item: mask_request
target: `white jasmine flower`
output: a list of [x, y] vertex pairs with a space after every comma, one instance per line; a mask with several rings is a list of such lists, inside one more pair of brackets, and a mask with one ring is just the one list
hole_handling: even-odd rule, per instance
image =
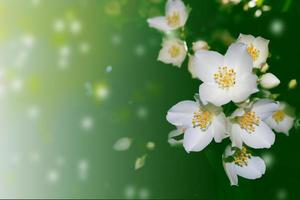
[[[243, 146], [241, 150], [239, 149], [233, 150], [229, 145], [225, 150], [224, 154], [223, 155], [223, 165], [226, 173], [230, 181], [231, 186], [232, 185], [238, 185], [238, 176], [245, 177], [243, 178], [250, 179], [255, 179], [259, 178], [265, 173], [266, 167], [264, 160], [257, 156], [252, 156], [252, 154], [244, 147]], [[226, 160], [230, 160], [228, 161], [226, 163]]]
[[248, 35], [240, 34], [238, 40], [237, 38], [237, 42], [240, 42], [247, 45], [247, 50], [248, 52], [251, 56], [253, 60], [253, 64], [255, 68], [259, 68], [264, 64], [265, 64], [269, 54], [268, 43], [269, 45], [269, 40], [267, 40], [261, 37], [255, 37], [251, 35]]
[[266, 89], [271, 89], [278, 86], [280, 83], [280, 81], [274, 74], [270, 73], [265, 73], [267, 74], [263, 74], [260, 78], [260, 82], [259, 80], [261, 86]]
[[196, 77], [205, 83], [200, 84], [199, 93], [200, 97], [203, 103], [209, 102], [219, 106], [229, 103], [231, 101], [238, 103], [244, 101], [252, 94], [258, 91], [257, 86], [257, 76], [252, 74], [253, 64], [252, 60], [247, 51], [246, 45], [239, 43], [233, 43], [228, 49], [224, 56], [214, 51], [197, 51], [194, 56], [190, 64]]
[[159, 53], [158, 60], [167, 64], [171, 64], [175, 66], [180, 67], [183, 62], [184, 61], [187, 54], [187, 47], [185, 42], [179, 39], [175, 38], [166, 38], [163, 40], [162, 47], [162, 48]]
[[265, 120], [272, 115], [273, 112], [278, 109], [278, 103], [272, 101], [267, 99], [262, 99], [257, 101], [251, 105], [245, 108], [239, 108], [232, 114], [231, 119], [231, 123], [229, 128], [230, 132], [230, 138], [234, 147], [242, 148], [243, 143], [250, 147], [255, 148], [270, 148], [273, 144], [275, 140], [275, 135], [271, 129], [264, 121]]
[[168, 0], [166, 4], [165, 16], [154, 17], [147, 20], [149, 26], [157, 29], [164, 32], [172, 31], [184, 26], [187, 20], [188, 16], [188, 10], [184, 4], [181, 0]]
[[185, 130], [184, 131], [183, 146], [187, 152], [196, 151], [200, 151], [206, 147], [213, 139], [217, 142], [221, 142], [223, 138], [227, 137], [225, 136], [226, 127], [226, 118], [220, 107], [217, 107], [211, 104], [206, 105], [202, 105], [201, 102], [189, 101], [181, 101], [169, 110], [166, 119], [172, 124]]
[[210, 48], [207, 43], [206, 41], [199, 40], [195, 42], [193, 42], [192, 47], [193, 51], [195, 52], [199, 50], [208, 50]]
[[287, 135], [289, 135], [289, 131], [293, 126], [295, 118], [294, 117], [294, 109], [292, 108], [287, 104], [283, 102], [280, 102], [278, 109], [268, 118], [267, 118], [266, 122], [271, 128], [277, 132], [281, 132]]

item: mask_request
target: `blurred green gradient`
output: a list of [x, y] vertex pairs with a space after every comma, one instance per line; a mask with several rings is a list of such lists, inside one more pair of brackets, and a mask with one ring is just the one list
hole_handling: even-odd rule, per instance
[[[167, 142], [167, 135], [174, 128], [165, 121], [166, 110], [179, 101], [189, 99], [198, 91], [199, 81], [193, 80], [187, 70], [187, 61], [180, 69], [161, 63], [156, 60], [162, 38], [161, 34], [147, 26], [146, 18], [164, 13], [164, 0], [0, 0], [0, 7], [0, 136], [0, 197], [5, 198], [136, 198], [140, 199], [147, 198], [248, 199], [298, 199], [298, 181], [300, 177], [300, 165], [298, 151], [299, 131], [293, 130], [289, 137], [277, 133], [276, 144], [269, 150], [256, 151], [273, 162], [268, 168], [267, 172], [261, 179], [253, 181], [240, 179], [240, 187], [230, 187], [221, 162], [221, 155], [228, 141], [221, 145], [213, 144], [203, 152], [187, 154], [183, 148], [171, 148]], [[260, 35], [270, 40], [270, 70], [279, 77], [282, 83], [275, 91], [283, 94], [279, 97], [299, 109], [299, 89], [287, 90], [288, 81], [293, 78], [299, 79], [298, 58], [300, 42], [299, 37], [300, 33], [297, 20], [300, 16], [300, 6], [298, 1], [264, 1], [273, 8], [257, 19], [252, 13], [243, 11], [242, 5], [232, 6], [222, 6], [219, 0], [186, 0], [192, 9], [187, 26], [188, 46], [197, 39], [205, 39], [214, 50], [224, 52], [230, 42], [241, 33]], [[113, 149], [114, 142], [123, 137], [132, 138], [132, 144], [129, 150], [120, 152]], [[147, 154], [145, 165], [140, 169], [134, 170], [135, 159]], [[148, 150], [146, 145], [150, 141], [155, 143], [155, 150]]]

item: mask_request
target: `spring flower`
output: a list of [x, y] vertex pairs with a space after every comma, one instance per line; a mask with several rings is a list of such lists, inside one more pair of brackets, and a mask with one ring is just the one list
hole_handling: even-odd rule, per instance
[[266, 73], [261, 76], [259, 81], [261, 86], [266, 89], [271, 89], [278, 86], [280, 83], [280, 81], [274, 74], [270, 73]]
[[188, 16], [188, 10], [184, 4], [181, 0], [168, 0], [166, 4], [165, 16], [160, 16], [151, 18], [147, 20], [149, 26], [157, 29], [164, 32], [172, 31], [184, 26], [187, 20]]
[[233, 43], [228, 49], [224, 56], [214, 51], [197, 51], [190, 63], [191, 67], [194, 71], [195, 76], [204, 82], [200, 85], [199, 92], [200, 98], [203, 103], [209, 102], [217, 106], [220, 106], [228, 103], [231, 101], [238, 103], [244, 101], [252, 94], [258, 91], [257, 86], [257, 76], [252, 74], [253, 64], [252, 60], [247, 51], [246, 45], [239, 43]]
[[[242, 147], [242, 149], [235, 149], [228, 146], [225, 150], [224, 154], [223, 155], [223, 166], [228, 177], [231, 185], [238, 185], [238, 176], [245, 177], [243, 178], [250, 179], [255, 179], [259, 178], [265, 173], [266, 167], [265, 162], [261, 158], [257, 156], [253, 156], [245, 147]], [[228, 160], [227, 162], [225, 161]]]
[[252, 58], [253, 60], [253, 64], [255, 68], [259, 68], [264, 64], [265, 64], [269, 54], [268, 43], [269, 45], [269, 40], [267, 40], [261, 37], [255, 37], [251, 35], [248, 35], [240, 34], [237, 40], [237, 42], [239, 42], [247, 45], [247, 50], [249, 54]]
[[288, 104], [281, 102], [280, 101], [279, 107], [271, 116], [267, 118], [266, 122], [271, 128], [277, 132], [281, 132], [287, 135], [289, 135], [289, 130], [293, 127], [294, 121], [294, 109], [291, 108]]
[[204, 149], [213, 139], [217, 142], [221, 142], [223, 138], [227, 137], [225, 136], [226, 127], [226, 119], [222, 109], [211, 104], [204, 105], [200, 102], [190, 101], [181, 101], [172, 107], [168, 112], [166, 117], [169, 122], [175, 126], [183, 128], [184, 130], [183, 146], [187, 152], [200, 151]]
[[272, 115], [274, 111], [278, 110], [278, 103], [272, 101], [267, 99], [261, 99], [251, 104], [245, 108], [239, 108], [232, 114], [231, 119], [231, 123], [229, 128], [230, 132], [230, 138], [234, 147], [242, 148], [243, 143], [250, 147], [255, 148], [270, 148], [273, 143], [274, 143], [275, 139], [275, 135], [271, 129], [264, 121], [265, 120]]
[[162, 48], [159, 53], [158, 60], [167, 64], [172, 64], [175, 66], [180, 67], [183, 62], [184, 61], [187, 54], [187, 47], [185, 42], [180, 40], [181, 39], [173, 38], [166, 38], [163, 40], [162, 47]]

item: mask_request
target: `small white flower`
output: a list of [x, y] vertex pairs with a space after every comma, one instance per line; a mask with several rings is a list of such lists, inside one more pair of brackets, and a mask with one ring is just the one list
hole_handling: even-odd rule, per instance
[[259, 80], [261, 86], [266, 89], [271, 89], [278, 86], [280, 83], [280, 81], [274, 74], [270, 73], [265, 73], [267, 74], [263, 74], [260, 78], [260, 82]]
[[231, 101], [238, 103], [244, 101], [252, 94], [258, 91], [257, 86], [257, 76], [252, 74], [253, 64], [252, 60], [247, 51], [246, 45], [239, 43], [233, 43], [228, 49], [224, 56], [214, 51], [207, 51], [201, 50], [196, 52], [193, 59], [190, 62], [191, 67], [195, 75], [203, 82], [200, 86], [199, 93], [201, 100], [205, 103], [209, 102], [219, 106], [229, 103]]
[[193, 42], [192, 47], [193, 51], [195, 52], [199, 50], [208, 50], [209, 48], [209, 47], [206, 41], [199, 40], [195, 42]]
[[277, 132], [281, 132], [287, 135], [289, 135], [289, 131], [293, 126], [295, 118], [294, 117], [294, 111], [288, 104], [281, 102], [280, 101], [279, 108], [268, 118], [267, 118], [266, 122], [271, 128]]
[[[245, 177], [243, 178], [250, 179], [255, 179], [259, 178], [265, 173], [266, 167], [265, 162], [261, 158], [257, 156], [253, 156], [249, 153], [245, 147], [241, 147], [243, 148], [241, 150], [237, 149], [236, 150], [232, 150], [230, 146], [227, 146], [223, 155], [223, 165], [226, 173], [230, 181], [231, 186], [232, 185], [238, 185], [238, 176]], [[232, 161], [230, 161], [226, 162], [226, 158], [229, 158], [227, 157], [232, 157]]]
[[201, 102], [189, 101], [181, 101], [170, 109], [166, 117], [169, 122], [174, 125], [183, 129], [184, 129], [184, 133], [183, 146], [187, 152], [196, 151], [200, 151], [206, 147], [213, 139], [217, 142], [221, 142], [226, 136], [225, 132], [226, 130], [226, 118], [224, 114], [220, 108], [210, 104], [203, 106]]
[[172, 31], [184, 26], [187, 20], [188, 16], [188, 10], [184, 4], [181, 0], [168, 0], [166, 4], [166, 7], [165, 16], [160, 16], [151, 18], [147, 20], [149, 26], [157, 29], [164, 32]]
[[168, 38], [164, 39], [162, 44], [162, 48], [159, 53], [158, 60], [167, 64], [172, 64], [175, 66], [180, 67], [184, 60], [187, 54], [187, 47], [185, 42], [179, 39], [175, 38]]
[[267, 99], [261, 99], [252, 104], [245, 108], [239, 108], [232, 114], [231, 119], [230, 128], [229, 126], [230, 134], [230, 138], [234, 147], [242, 148], [243, 143], [250, 147], [259, 149], [260, 148], [270, 148], [273, 144], [275, 140], [275, 135], [271, 129], [264, 121], [265, 120], [272, 115], [272, 114], [278, 107], [278, 103], [272, 101]]
[[259, 68], [264, 64], [265, 64], [269, 54], [268, 43], [269, 45], [269, 40], [267, 40], [261, 37], [255, 37], [251, 35], [248, 35], [240, 34], [238, 40], [237, 38], [237, 42], [240, 42], [247, 45], [247, 50], [248, 52], [251, 56], [253, 60], [253, 64], [255, 68]]

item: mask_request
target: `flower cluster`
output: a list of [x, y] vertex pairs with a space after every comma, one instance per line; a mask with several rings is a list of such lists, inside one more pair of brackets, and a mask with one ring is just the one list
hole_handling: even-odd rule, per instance
[[[263, 160], [249, 152], [249, 148], [256, 149], [269, 148], [275, 143], [275, 136], [274, 131], [288, 134], [294, 123], [293, 109], [287, 103], [275, 101], [277, 96], [268, 91], [280, 84], [280, 80], [272, 73], [267, 73], [269, 67], [267, 61], [269, 54], [268, 45], [270, 41], [260, 37], [249, 35], [240, 34], [235, 43], [230, 45], [225, 55], [212, 51], [205, 41], [197, 41], [192, 44], [193, 53], [189, 56], [188, 68], [194, 78], [198, 79], [202, 82], [199, 87], [199, 94], [195, 95], [195, 101], [188, 100], [179, 102], [169, 110], [166, 117], [169, 122], [177, 127], [177, 131], [171, 133], [170, 138], [171, 144], [181, 143], [187, 152], [199, 152], [209, 145], [213, 140], [218, 143], [229, 137], [231, 144], [225, 150], [223, 157], [223, 164], [230, 181], [231, 185], [238, 185], [238, 175], [251, 180], [261, 177], [265, 172], [266, 167]], [[166, 4], [166, 15], [148, 19], [149, 26], [162, 31], [165, 35], [162, 44], [162, 48], [159, 53], [158, 60], [165, 63], [180, 67], [187, 56], [188, 50], [186, 42], [172, 34], [185, 26], [189, 13], [188, 9], [181, 0], [168, 0]], [[183, 134], [183, 139], [177, 142], [173, 137]], [[229, 108], [230, 111], [224, 112], [224, 108]]]

